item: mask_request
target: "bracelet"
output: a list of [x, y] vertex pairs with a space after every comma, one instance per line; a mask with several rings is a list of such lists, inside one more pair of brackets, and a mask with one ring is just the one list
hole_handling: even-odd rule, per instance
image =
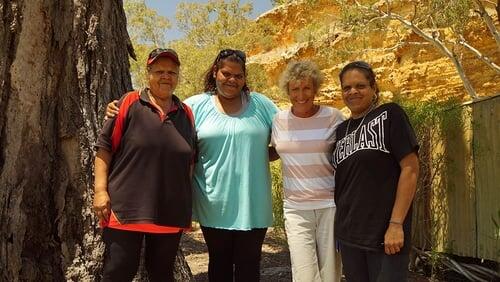
[[392, 220], [388, 222], [394, 224], [399, 225], [403, 225], [403, 223], [402, 222], [392, 221]]

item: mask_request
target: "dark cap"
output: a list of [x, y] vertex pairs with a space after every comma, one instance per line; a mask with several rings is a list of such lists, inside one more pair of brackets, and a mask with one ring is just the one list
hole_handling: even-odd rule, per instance
[[167, 48], [168, 49], [162, 48], [157, 48], [153, 50], [152, 50], [148, 56], [147, 65], [150, 65], [158, 59], [158, 58], [163, 57], [167, 57], [174, 61], [178, 66], [180, 66], [180, 62], [177, 54], [173, 49]]

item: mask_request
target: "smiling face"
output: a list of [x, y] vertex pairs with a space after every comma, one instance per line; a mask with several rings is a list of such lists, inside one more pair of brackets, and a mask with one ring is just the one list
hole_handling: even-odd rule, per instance
[[292, 104], [292, 109], [294, 113], [308, 113], [312, 111], [314, 107], [314, 98], [316, 94], [316, 90], [313, 83], [312, 79], [309, 77], [303, 79], [297, 80], [293, 80], [288, 83], [288, 93], [290, 100]]
[[376, 85], [370, 85], [370, 82], [364, 73], [356, 69], [352, 69], [344, 73], [341, 79], [342, 95], [345, 104], [351, 111], [353, 118], [357, 118], [362, 116], [376, 101]]
[[148, 73], [148, 77], [149, 87], [152, 94], [157, 97], [163, 99], [169, 98], [173, 93], [178, 83], [179, 77], [179, 66], [173, 61], [167, 57], [161, 57], [156, 60], [150, 67]]
[[217, 94], [222, 96], [227, 99], [239, 98], [243, 87], [245, 84], [245, 74], [243, 68], [240, 63], [228, 60], [223, 60], [221, 66], [218, 70], [213, 73], [215, 79], [217, 91]]

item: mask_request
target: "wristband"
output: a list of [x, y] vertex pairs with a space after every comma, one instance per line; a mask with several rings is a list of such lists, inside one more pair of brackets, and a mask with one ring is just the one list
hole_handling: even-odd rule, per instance
[[392, 220], [388, 222], [394, 224], [399, 225], [403, 225], [403, 223], [402, 222], [392, 221]]

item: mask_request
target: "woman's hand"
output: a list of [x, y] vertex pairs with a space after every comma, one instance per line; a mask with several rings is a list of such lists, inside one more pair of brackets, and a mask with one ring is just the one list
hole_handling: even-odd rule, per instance
[[110, 198], [107, 192], [105, 191], [97, 191], [94, 196], [93, 207], [94, 211], [99, 219], [100, 221], [104, 221], [104, 222], [109, 220], [111, 208], [110, 210]]
[[119, 100], [114, 100], [108, 104], [106, 108], [105, 116], [105, 120], [108, 119], [114, 118], [118, 113], [119, 112], [118, 101]]
[[392, 255], [397, 253], [400, 251], [404, 244], [404, 236], [403, 225], [398, 223], [389, 223], [389, 225], [386, 231], [384, 238], [384, 250], [387, 255]]

